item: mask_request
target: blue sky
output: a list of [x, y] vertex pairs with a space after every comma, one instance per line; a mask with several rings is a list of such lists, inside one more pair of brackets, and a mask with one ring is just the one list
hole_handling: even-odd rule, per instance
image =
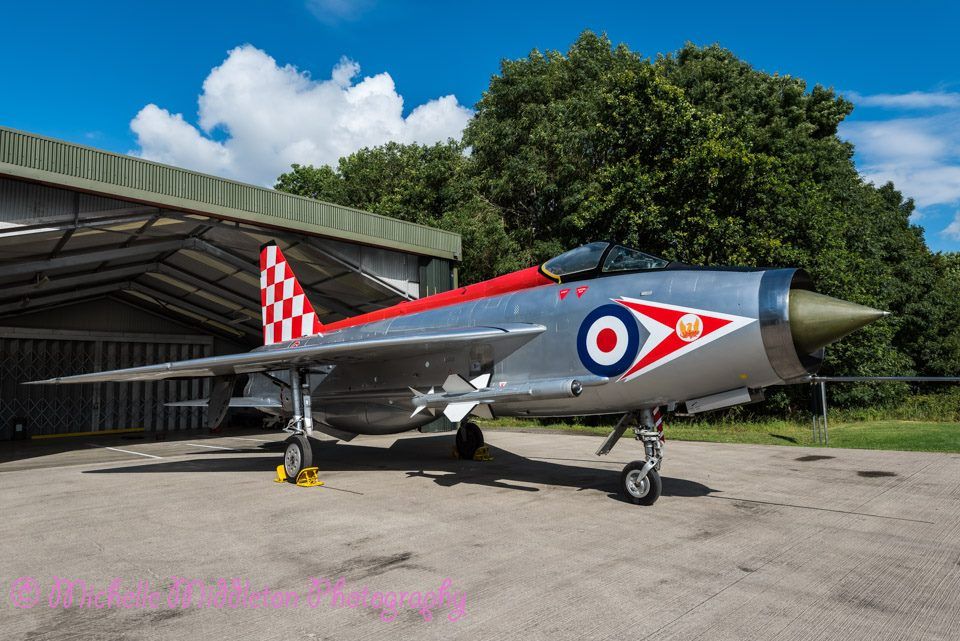
[[858, 106], [840, 133], [857, 143], [859, 171], [876, 182], [891, 179], [920, 205], [916, 218], [933, 250], [960, 250], [960, 9], [946, 2], [874, 3], [562, 2], [390, 2], [383, 0], [170, 1], [151, 4], [127, 2], [11, 3], [4, 7], [4, 38], [0, 40], [0, 124], [264, 184], [290, 162], [330, 162], [343, 153], [388, 139], [427, 142], [458, 133], [502, 58], [523, 57], [533, 48], [565, 50], [583, 28], [591, 28], [646, 55], [674, 51], [686, 41], [722, 44], [758, 68], [833, 87], [852, 98]]

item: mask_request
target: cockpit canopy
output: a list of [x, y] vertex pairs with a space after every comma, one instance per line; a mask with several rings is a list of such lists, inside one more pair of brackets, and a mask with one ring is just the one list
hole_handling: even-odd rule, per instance
[[593, 242], [566, 252], [544, 263], [540, 269], [546, 275], [561, 283], [592, 278], [603, 275], [610, 275], [629, 272], [663, 269], [669, 265], [670, 261], [647, 254], [638, 250], [607, 242]]

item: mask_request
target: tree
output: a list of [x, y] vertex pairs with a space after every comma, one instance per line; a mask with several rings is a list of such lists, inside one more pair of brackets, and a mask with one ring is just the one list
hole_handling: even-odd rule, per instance
[[[472, 150], [472, 170], [485, 197], [504, 211], [507, 229], [538, 260], [562, 248], [606, 237], [674, 259], [704, 265], [797, 266], [807, 270], [823, 293], [896, 312], [894, 318], [856, 333], [828, 352], [827, 372], [889, 374], [944, 368], [950, 359], [923, 357], [924, 350], [951, 353], [945, 342], [917, 332], [918, 325], [929, 322], [932, 312], [924, 301], [936, 281], [937, 259], [925, 246], [920, 229], [908, 220], [914, 206], [890, 185], [878, 187], [863, 183], [852, 161], [852, 146], [836, 137], [838, 124], [852, 111], [852, 104], [820, 85], [810, 90], [800, 79], [757, 71], [723, 48], [686, 46], [678, 52], [652, 61], [590, 32], [584, 32], [566, 53], [533, 51], [527, 58], [503, 62], [465, 132], [464, 141]], [[859, 386], [837, 391], [840, 402], [893, 401], [903, 390], [895, 387]], [[944, 300], [944, 309], [959, 311]]]
[[466, 283], [483, 280], [524, 266], [517, 259], [516, 245], [506, 232], [500, 210], [483, 200], [466, 170], [469, 160], [460, 144], [451, 141], [430, 146], [411, 144], [388, 143], [380, 147], [363, 149], [340, 160], [337, 168], [293, 165], [291, 171], [279, 176], [275, 189], [337, 203], [459, 233], [463, 238], [463, 258], [460, 268], [460, 281]]
[[[478, 104], [461, 143], [451, 141], [433, 146], [389, 144], [342, 158], [336, 169], [296, 166], [278, 179], [277, 188], [456, 231], [464, 237], [463, 281], [470, 282], [542, 261], [576, 245], [600, 239], [616, 240], [674, 260], [701, 265], [794, 266], [807, 270], [822, 293], [894, 312], [887, 320], [870, 325], [829, 349], [825, 372], [837, 374], [956, 374], [960, 365], [960, 263], [956, 254], [931, 254], [920, 229], [909, 220], [915, 206], [891, 185], [866, 184], [853, 166], [853, 146], [837, 137], [838, 127], [854, 106], [831, 90], [793, 77], [758, 71], [720, 46], [689, 46], [652, 60], [587, 30], [565, 53], [533, 51], [520, 60], [504, 60]], [[898, 400], [905, 387], [864, 385], [834, 389], [832, 401], [844, 404], [873, 404]], [[778, 398], [780, 405], [805, 403], [802, 391]]]
[[276, 190], [290, 193], [309, 198], [341, 204], [346, 204], [340, 176], [331, 167], [324, 165], [320, 167], [307, 166], [293, 164], [290, 172], [279, 175], [274, 187]]

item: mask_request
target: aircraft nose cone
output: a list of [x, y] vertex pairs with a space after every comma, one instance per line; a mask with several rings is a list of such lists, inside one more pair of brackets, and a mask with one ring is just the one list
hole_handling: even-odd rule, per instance
[[790, 291], [789, 302], [789, 315], [791, 331], [795, 345], [800, 353], [809, 354], [890, 313], [805, 290], [794, 289]]

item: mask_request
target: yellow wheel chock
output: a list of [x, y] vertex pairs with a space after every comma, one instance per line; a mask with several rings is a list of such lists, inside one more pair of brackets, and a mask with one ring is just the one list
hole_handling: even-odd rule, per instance
[[318, 479], [318, 467], [309, 467], [301, 470], [297, 476], [296, 485], [300, 487], [315, 487], [324, 485], [324, 482]]
[[[475, 461], [491, 461], [495, 459], [493, 457], [490, 453], [488, 445], [481, 445], [475, 452], [472, 458]], [[460, 457], [456, 448], [454, 447], [452, 451], [453, 457], [459, 459]]]
[[[301, 470], [298, 475], [296, 481], [296, 485], [300, 487], [314, 487], [323, 486], [324, 482], [318, 479], [318, 467], [309, 467]], [[273, 482], [280, 483], [286, 482], [287, 478], [284, 465], [279, 465], [276, 469], [277, 476]]]
[[493, 457], [490, 453], [488, 445], [483, 445], [474, 452], [473, 460], [478, 461], [492, 461]]

